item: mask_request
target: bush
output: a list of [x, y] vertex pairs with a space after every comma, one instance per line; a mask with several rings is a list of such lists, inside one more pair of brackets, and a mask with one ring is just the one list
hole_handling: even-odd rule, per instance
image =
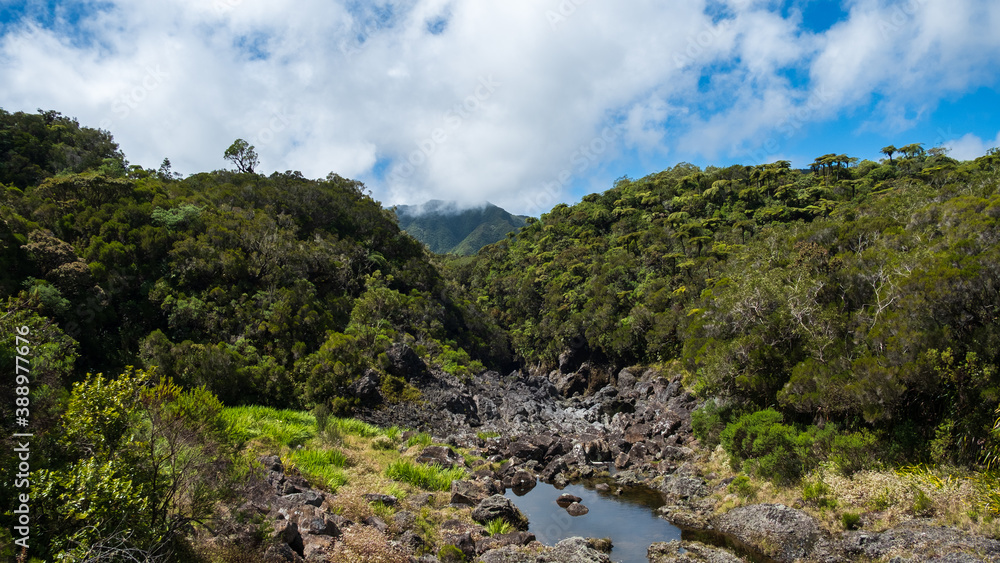
[[855, 530], [859, 528], [861, 519], [860, 515], [856, 513], [850, 512], [846, 512], [841, 515], [841, 520], [843, 527], [847, 530]]
[[798, 432], [790, 426], [782, 424], [782, 415], [772, 409], [760, 411], [744, 415], [726, 427], [720, 435], [722, 445], [730, 455], [732, 468], [737, 471], [742, 470], [745, 462], [751, 472], [776, 482], [789, 482], [799, 478], [803, 470], [805, 456], [803, 452], [808, 451], [812, 443], [804, 433], [801, 440]]
[[466, 561], [466, 556], [458, 547], [449, 544], [441, 547], [438, 553], [438, 559], [444, 563], [460, 563]]
[[872, 468], [876, 465], [879, 440], [876, 435], [866, 430], [859, 431], [835, 436], [831, 448], [830, 460], [834, 462], [838, 468], [846, 477], [862, 470]]
[[803, 501], [813, 504], [820, 508], [835, 508], [837, 504], [836, 500], [827, 496], [831, 491], [830, 487], [821, 479], [818, 479], [814, 482], [804, 482], [802, 489], [802, 493]]
[[756, 497], [757, 489], [746, 475], [739, 475], [730, 482], [727, 489], [728, 491], [746, 499], [752, 500]]
[[715, 399], [709, 399], [700, 407], [692, 412], [691, 425], [694, 436], [709, 448], [713, 448], [720, 443], [720, 435], [732, 417], [732, 408], [719, 406]]

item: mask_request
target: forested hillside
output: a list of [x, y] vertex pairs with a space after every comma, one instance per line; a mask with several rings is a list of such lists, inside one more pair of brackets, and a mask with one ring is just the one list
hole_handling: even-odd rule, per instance
[[483, 206], [466, 209], [459, 209], [456, 203], [437, 200], [432, 200], [420, 205], [399, 205], [394, 208], [401, 228], [418, 240], [426, 244], [431, 251], [440, 254], [472, 255], [484, 246], [503, 239], [507, 234], [525, 225], [526, 217], [512, 215], [500, 207], [487, 203]]
[[690, 373], [688, 384], [702, 397], [718, 397], [719, 413], [709, 404], [711, 424], [725, 424], [739, 413], [774, 407], [789, 421], [835, 420], [856, 429], [877, 429], [900, 456], [932, 456], [937, 460], [977, 460], [1000, 397], [1000, 293], [1000, 196], [997, 192], [1000, 155], [995, 151], [972, 162], [957, 162], [939, 149], [926, 150], [916, 144], [883, 150], [889, 158], [879, 163], [830, 154], [817, 158], [810, 171], [792, 170], [786, 160], [764, 165], [701, 169], [687, 163], [638, 179], [620, 178], [608, 192], [586, 196], [577, 206], [559, 205], [520, 231], [516, 238], [485, 247], [473, 261], [452, 261], [453, 272], [510, 333], [516, 354], [526, 363], [554, 366], [561, 351], [574, 350], [598, 365], [619, 367], [637, 363], [671, 362]]

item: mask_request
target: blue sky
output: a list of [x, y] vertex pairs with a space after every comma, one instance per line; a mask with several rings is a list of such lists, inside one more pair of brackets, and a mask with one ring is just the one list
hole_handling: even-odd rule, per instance
[[431, 198], [454, 199], [471, 204], [489, 200], [517, 213], [540, 215], [557, 203], [578, 201], [583, 194], [607, 189], [619, 176], [641, 177], [684, 161], [702, 165], [757, 164], [787, 158], [798, 168], [829, 152], [877, 160], [881, 146], [914, 143], [948, 147], [957, 159], [973, 158], [1000, 144], [1000, 33], [1000, 3], [990, 0], [633, 0], [624, 4], [590, 0], [390, 0], [386, 1], [166, 0], [157, 3], [19, 0], [0, 2], [0, 106], [8, 111], [53, 109], [113, 133], [132, 163], [155, 169], [165, 156], [184, 174], [226, 167], [222, 153], [236, 137], [255, 144], [263, 172], [297, 170], [312, 178], [332, 172], [362, 180], [383, 204], [420, 203]]

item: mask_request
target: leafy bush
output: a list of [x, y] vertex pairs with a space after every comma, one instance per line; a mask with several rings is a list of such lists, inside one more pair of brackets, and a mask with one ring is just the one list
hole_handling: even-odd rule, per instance
[[709, 399], [700, 407], [692, 412], [691, 423], [693, 434], [704, 444], [712, 449], [719, 444], [721, 434], [732, 417], [732, 407], [721, 407], [715, 399]]
[[914, 487], [914, 495], [911, 509], [914, 514], [918, 516], [929, 516], [933, 514], [934, 510], [934, 502], [921, 489]]
[[796, 480], [803, 472], [804, 458], [803, 453], [812, 443], [802, 443], [795, 429], [782, 423], [782, 414], [770, 409], [744, 415], [726, 427], [720, 435], [722, 445], [730, 455], [732, 468], [737, 471], [741, 470], [745, 464], [753, 473], [777, 482], [786, 482]]
[[453, 480], [460, 480], [465, 478], [467, 474], [464, 468], [459, 467], [446, 469], [438, 465], [423, 465], [404, 458], [389, 465], [385, 473], [389, 478], [407, 483], [428, 490], [434, 490], [445, 491], [449, 489]]
[[449, 544], [441, 547], [438, 553], [438, 558], [444, 563], [460, 563], [466, 561], [466, 556], [458, 547]]
[[841, 515], [841, 520], [843, 527], [847, 530], [857, 530], [860, 526], [861, 518], [859, 514], [851, 512], [846, 512]]
[[730, 483], [727, 488], [728, 491], [746, 499], [752, 500], [756, 497], [757, 489], [746, 475], [741, 474], [734, 478]]
[[831, 491], [830, 487], [820, 478], [815, 481], [808, 481], [803, 483], [802, 492], [803, 501], [811, 503], [820, 508], [835, 508], [837, 504], [836, 500], [827, 496]]
[[878, 436], [866, 430], [835, 435], [831, 448], [830, 460], [834, 462], [838, 468], [845, 476], [849, 476], [859, 471], [875, 467], [878, 459], [879, 443]]

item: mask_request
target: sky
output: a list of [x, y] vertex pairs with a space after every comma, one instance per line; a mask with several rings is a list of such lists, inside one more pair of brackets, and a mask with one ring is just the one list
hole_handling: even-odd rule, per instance
[[639, 178], [686, 161], [701, 166], [754, 165], [786, 158], [801, 169], [828, 152], [878, 161], [880, 147], [920, 142], [927, 148], [943, 146], [958, 160], [974, 158], [1000, 144], [1000, 3], [993, 0], [624, 0], [421, 0], [374, 2], [351, 0], [216, 0], [100, 1], [0, 0], [0, 107], [8, 111], [55, 110], [113, 134], [131, 164], [155, 169], [166, 158], [183, 175], [231, 167], [222, 154], [237, 137], [250, 141], [261, 159], [257, 172], [296, 170], [313, 179], [332, 173], [361, 180], [383, 205], [418, 204], [433, 198], [473, 204], [489, 201], [515, 213], [538, 216], [560, 202], [573, 203], [588, 193], [605, 191], [620, 177]]

